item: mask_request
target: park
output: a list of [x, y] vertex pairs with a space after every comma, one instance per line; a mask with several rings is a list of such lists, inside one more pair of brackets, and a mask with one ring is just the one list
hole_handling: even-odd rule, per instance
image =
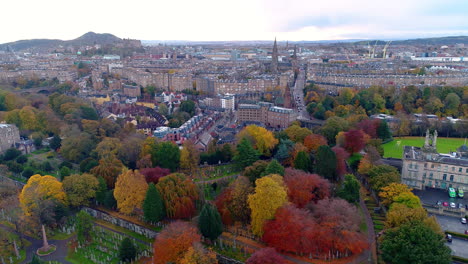
[[[402, 137], [400, 138], [395, 138], [391, 141], [383, 145], [384, 151], [384, 158], [395, 158], [402, 159], [403, 150], [404, 146], [408, 146], [423, 147], [425, 138], [423, 137]], [[455, 151], [458, 148], [465, 143], [465, 139], [461, 138], [449, 138], [439, 137], [437, 141], [437, 151], [440, 153], [447, 153]]]

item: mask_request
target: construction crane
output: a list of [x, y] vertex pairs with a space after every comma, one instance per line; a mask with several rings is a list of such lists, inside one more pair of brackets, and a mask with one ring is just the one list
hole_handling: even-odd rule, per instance
[[383, 54], [382, 58], [385, 59], [386, 57], [386, 52], [388, 47], [392, 41], [391, 40], [387, 42], [383, 49]]
[[377, 39], [372, 50], [372, 54], [371, 58], [375, 58], [375, 51], [378, 41]]

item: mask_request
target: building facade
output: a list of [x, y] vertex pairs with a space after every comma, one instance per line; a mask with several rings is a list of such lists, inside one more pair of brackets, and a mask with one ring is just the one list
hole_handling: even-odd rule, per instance
[[465, 145], [460, 147], [457, 152], [449, 154], [441, 154], [436, 152], [437, 136], [437, 130], [432, 136], [427, 132], [425, 143], [422, 148], [409, 146], [404, 147], [402, 172], [401, 177], [401, 182], [412, 188], [420, 190], [427, 188], [447, 189], [450, 188], [468, 190], [468, 149]]
[[239, 104], [237, 114], [238, 122], [260, 122], [264, 124], [268, 127], [279, 128], [285, 128], [289, 126], [297, 117], [297, 113], [292, 109], [284, 108], [275, 106], [271, 103], [264, 102], [260, 102], [257, 104]]
[[4, 152], [8, 149], [14, 147], [16, 143], [20, 142], [20, 139], [19, 130], [15, 125], [11, 124], [0, 124], [0, 153]]

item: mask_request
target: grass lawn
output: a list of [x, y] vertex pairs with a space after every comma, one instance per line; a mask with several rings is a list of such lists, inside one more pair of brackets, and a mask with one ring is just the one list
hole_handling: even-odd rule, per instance
[[[403, 150], [403, 146], [410, 146], [421, 147], [424, 145], [425, 137], [404, 137], [400, 138], [394, 138], [394, 140], [383, 145], [384, 151], [384, 157], [387, 158], [391, 157], [392, 158], [402, 158]], [[466, 139], [460, 138], [447, 138], [437, 137], [437, 149], [439, 153], [449, 153], [450, 151], [454, 151], [464, 143]], [[399, 146], [398, 146], [397, 142], [400, 142]]]

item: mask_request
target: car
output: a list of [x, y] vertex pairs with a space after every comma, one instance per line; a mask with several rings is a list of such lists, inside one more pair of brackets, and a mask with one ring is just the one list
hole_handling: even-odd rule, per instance
[[464, 234], [467, 234], [468, 236], [468, 230], [466, 230], [465, 229]]
[[448, 202], [443, 202], [442, 205], [448, 207], [449, 206]]
[[452, 241], [452, 235], [448, 234], [446, 234], [446, 238], [447, 242], [451, 243]]
[[450, 187], [449, 190], [449, 195], [451, 198], [455, 198], [456, 197], [456, 193], [454, 188]]
[[442, 202], [441, 201], [437, 201], [436, 205], [440, 206], [441, 204], [442, 206]]
[[461, 218], [461, 222], [462, 224], [466, 224], [467, 223], [467, 219], [465, 218]]
[[458, 195], [461, 199], [462, 198], [464, 197], [464, 193], [463, 189], [459, 188], [458, 191]]
[[450, 202], [450, 207], [452, 208], [456, 208], [456, 204], [454, 202]]
[[463, 209], [465, 206], [461, 203], [459, 203], [458, 206], [459, 209]]

